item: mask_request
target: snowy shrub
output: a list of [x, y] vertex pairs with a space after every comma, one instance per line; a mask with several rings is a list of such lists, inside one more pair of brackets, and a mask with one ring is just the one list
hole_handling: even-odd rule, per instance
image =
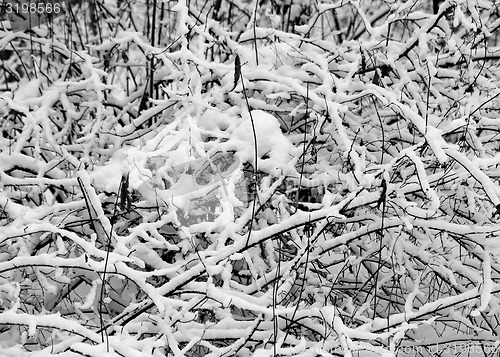
[[260, 1], [168, 2], [115, 0], [65, 3], [66, 16], [24, 32], [0, 31], [0, 352], [6, 356], [361, 356], [497, 355], [499, 290], [499, 109], [498, 46], [499, 10], [496, 2], [481, 0], [425, 1]]

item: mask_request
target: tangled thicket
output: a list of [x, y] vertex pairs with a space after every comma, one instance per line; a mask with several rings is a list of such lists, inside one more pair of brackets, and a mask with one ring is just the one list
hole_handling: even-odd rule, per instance
[[[320, 3], [303, 1], [136, 1], [118, 0], [74, 3], [64, 18], [27, 32], [0, 31], [0, 227], [0, 344], [3, 356], [255, 356], [426, 355], [462, 341], [475, 342], [486, 356], [497, 354], [500, 243], [498, 237], [500, 120], [499, 47], [500, 7], [492, 0], [446, 0], [437, 7], [427, 0], [391, 1], [349, 0]], [[193, 172], [182, 165], [192, 161], [198, 178], [203, 162], [213, 165], [230, 172], [212, 192], [192, 191], [186, 200], [168, 194]], [[217, 208], [203, 210], [208, 193]]]

